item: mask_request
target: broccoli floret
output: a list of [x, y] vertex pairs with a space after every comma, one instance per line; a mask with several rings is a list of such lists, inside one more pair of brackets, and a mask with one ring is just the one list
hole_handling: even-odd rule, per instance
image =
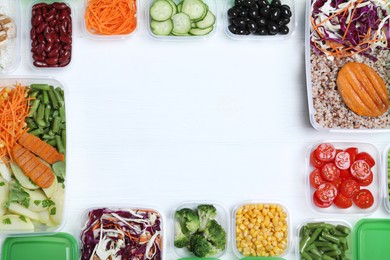
[[189, 242], [189, 237], [183, 233], [181, 228], [180, 223], [176, 222], [175, 225], [175, 231], [174, 246], [178, 248], [183, 248], [188, 246]]
[[222, 226], [215, 220], [210, 220], [207, 225], [205, 230], [204, 233], [205, 238], [213, 244], [217, 249], [221, 250], [221, 251], [225, 249], [226, 245], [226, 232]]
[[214, 205], [202, 204], [197, 207], [199, 216], [200, 226], [199, 230], [201, 231], [205, 230], [207, 224], [209, 220], [215, 219], [217, 215], [217, 211]]
[[200, 222], [199, 224], [199, 219], [198, 214], [193, 210], [188, 208], [184, 208], [177, 211], [176, 210], [175, 216], [179, 222], [181, 226], [182, 232], [187, 235], [195, 233], [199, 228]]
[[216, 254], [220, 251], [214, 247], [205, 237], [199, 234], [194, 234], [190, 239], [188, 248], [195, 256], [200, 257], [206, 257], [211, 256]]

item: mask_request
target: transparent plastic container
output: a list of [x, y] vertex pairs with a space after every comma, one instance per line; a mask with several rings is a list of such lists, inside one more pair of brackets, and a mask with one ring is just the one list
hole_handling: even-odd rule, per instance
[[[210, 10], [215, 16], [215, 21], [213, 30], [209, 33], [205, 35], [201, 36], [197, 36], [193, 35], [189, 36], [177, 36], [173, 35], [165, 36], [156, 35], [152, 32], [151, 27], [150, 6], [157, 0], [149, 0], [148, 3], [146, 10], [146, 14], [147, 28], [149, 32], [149, 33], [153, 38], [161, 40], [176, 41], [187, 41], [199, 39], [208, 39], [216, 33], [217, 27], [219, 13], [218, 15], [218, 8], [217, 1], [215, 0], [200, 0], [203, 1], [208, 6], [208, 10]], [[183, 1], [184, 0], [171, 0], [174, 1], [177, 5]]]
[[301, 240], [300, 233], [303, 227], [310, 223], [323, 223], [330, 224], [334, 226], [338, 225], [342, 225], [348, 227], [350, 230], [350, 234], [347, 236], [347, 240], [349, 248], [346, 252], [346, 256], [350, 258], [348, 259], [354, 259], [352, 258], [353, 250], [352, 246], [353, 236], [353, 229], [352, 225], [348, 222], [344, 220], [340, 219], [320, 219], [316, 218], [314, 219], [309, 219], [305, 220], [298, 225], [296, 232], [296, 239], [295, 243], [296, 257], [297, 260], [301, 259], [300, 244]]
[[[283, 252], [278, 255], [272, 256], [256, 256], [256, 257], [260, 259], [265, 258], [279, 257], [283, 257], [288, 254], [291, 246], [292, 235], [291, 230], [291, 220], [289, 211], [286, 206], [279, 202], [269, 201], [245, 201], [236, 205], [233, 210], [232, 221], [232, 245], [233, 251], [237, 258], [240, 259], [247, 258], [251, 258], [255, 256], [252, 256], [246, 256], [238, 250], [236, 242], [237, 233], [236, 232], [237, 224], [236, 220], [237, 216], [237, 211], [242, 207], [248, 205], [266, 205], [270, 206], [273, 205], [281, 207], [282, 211], [286, 214], [287, 234], [287, 242], [283, 251]], [[265, 223], [264, 220], [258, 223], [259, 224]]]
[[196, 211], [198, 205], [205, 204], [214, 205], [217, 211], [216, 221], [225, 229], [226, 233], [226, 248], [215, 256], [209, 256], [213, 259], [222, 257], [227, 251], [229, 247], [230, 242], [229, 221], [229, 215], [227, 209], [223, 205], [218, 202], [212, 201], [187, 201], [181, 203], [174, 208], [171, 213], [170, 225], [173, 232], [170, 243], [169, 243], [173, 250], [173, 252], [177, 259], [186, 258], [194, 258], [195, 256], [185, 248], [176, 248], [174, 245], [174, 239], [176, 234], [175, 225], [177, 221], [175, 219], [175, 212], [181, 209], [185, 208], [189, 208]]
[[134, 30], [131, 32], [127, 34], [104, 35], [97, 34], [92, 32], [87, 29], [85, 19], [85, 14], [90, 0], [83, 0], [84, 6], [83, 4], [83, 9], [81, 17], [82, 28], [84, 32], [84, 34], [88, 36], [90, 38], [96, 40], [122, 40], [127, 39], [134, 35], [137, 31], [140, 25], [139, 23], [141, 22], [140, 17], [140, 12], [141, 8], [139, 0], [135, 0], [136, 4], [136, 16], [137, 24]]
[[[376, 146], [370, 143], [357, 141], [336, 141], [329, 140], [316, 143], [309, 146], [306, 152], [305, 161], [306, 169], [304, 174], [306, 190], [306, 197], [309, 207], [315, 212], [324, 215], [333, 215], [337, 214], [346, 215], [368, 215], [373, 213], [381, 205], [381, 183], [382, 179], [381, 172], [381, 159], [380, 154]], [[310, 164], [310, 154], [322, 143], [331, 143], [335, 148], [344, 150], [351, 147], [355, 147], [358, 148], [358, 152], [366, 152], [370, 154], [375, 161], [375, 165], [370, 169], [373, 173], [373, 182], [368, 186], [362, 187], [362, 188], [370, 190], [374, 198], [374, 204], [370, 207], [366, 209], [362, 209], [358, 207], [353, 203], [352, 207], [345, 209], [332, 205], [327, 208], [321, 208], [315, 205], [313, 201], [313, 196], [315, 189], [310, 184], [310, 173], [316, 168]]]
[[[59, 213], [58, 217], [60, 218], [59, 224], [52, 223], [52, 225], [48, 225], [40, 223], [37, 221], [33, 221], [34, 226], [34, 230], [30, 231], [6, 230], [0, 230], [0, 236], [14, 236], [43, 235], [47, 235], [58, 232], [63, 229], [67, 219], [67, 185], [69, 185], [69, 171], [65, 170], [64, 192], [60, 191], [61, 183], [58, 184], [57, 189], [49, 190], [45, 191], [46, 196], [52, 200], [56, 197], [59, 198], [56, 202], [56, 214]], [[54, 88], [59, 87], [64, 90], [65, 114], [68, 115], [68, 108], [66, 104], [68, 104], [68, 93], [67, 89], [63, 83], [53, 78], [32, 76], [14, 76], [12, 77], [8, 77], [0, 78], [0, 88], [5, 87], [13, 87], [19, 83], [23, 86], [28, 86], [31, 84], [47, 84], [53, 86]], [[66, 146], [65, 161], [66, 163], [72, 159], [70, 157], [71, 153], [69, 145], [70, 136], [69, 132], [70, 126], [69, 121], [69, 117], [66, 117]], [[0, 171], [2, 177], [6, 180], [12, 176], [6, 174], [4, 171]], [[62, 203], [62, 213], [61, 213], [58, 203]], [[30, 204], [38, 202], [36, 201], [30, 201]], [[37, 189], [41, 191], [41, 188]], [[51, 193], [51, 196], [47, 195]]]
[[[75, 32], [76, 22], [75, 22], [77, 15], [76, 9], [73, 1], [69, 0], [60, 0], [62, 1], [54, 0], [36, 0], [31, 2], [28, 6], [26, 15], [28, 23], [26, 26], [26, 33], [25, 31], [27, 45], [28, 47], [26, 48], [27, 52], [28, 62], [32, 69], [40, 72], [44, 71], [48, 72], [53, 71], [63, 70], [71, 67], [74, 56], [74, 52]], [[31, 22], [32, 16], [32, 9], [34, 5], [39, 3], [44, 3], [48, 4], [59, 3], [64, 3], [70, 8], [71, 12], [70, 16], [71, 18], [72, 33], [71, 34], [72, 38], [70, 54], [70, 61], [67, 65], [63, 66], [38, 67], [33, 64], [34, 63], [33, 54], [31, 50], [32, 46], [31, 32], [32, 26]]]
[[[292, 13], [290, 20], [290, 22], [287, 26], [289, 30], [288, 34], [284, 35], [279, 34], [273, 35], [256, 35], [252, 34], [248, 35], [237, 35], [232, 33], [228, 28], [230, 24], [228, 14], [227, 14], [229, 9], [234, 6], [234, 0], [225, 0], [223, 12], [224, 27], [224, 31], [226, 35], [230, 38], [234, 40], [259, 41], [282, 40], [288, 39], [295, 33], [295, 29], [297, 25], [296, 16], [295, 0], [281, 0], [282, 5], [286, 4], [289, 6]], [[267, 0], [270, 2], [271, 4], [271, 0]]]
[[386, 210], [390, 213], [390, 198], [389, 194], [390, 190], [390, 165], [390, 144], [385, 150], [385, 152], [383, 156], [383, 170], [384, 182], [383, 189], [384, 205]]
[[15, 33], [14, 37], [9, 38], [0, 45], [0, 74], [8, 74], [13, 72], [19, 67], [21, 60], [21, 36], [22, 38], [21, 29], [22, 31], [21, 22], [21, 16], [20, 9], [21, 9], [19, 0], [5, 0], [0, 2], [0, 15], [5, 15], [10, 18], [13, 22], [15, 26]]
[[115, 204], [109, 205], [95, 205], [88, 208], [84, 211], [80, 217], [80, 229], [75, 233], [80, 235], [76, 238], [80, 246], [80, 251], [79, 253], [81, 259], [82, 255], [82, 251], [83, 243], [81, 239], [83, 233], [89, 220], [89, 213], [94, 210], [107, 209], [113, 211], [123, 210], [126, 211], [130, 210], [135, 211], [144, 211], [153, 212], [158, 214], [160, 218], [161, 240], [161, 259], [165, 259], [166, 253], [166, 243], [165, 218], [163, 214], [156, 207], [145, 205], [137, 205]]

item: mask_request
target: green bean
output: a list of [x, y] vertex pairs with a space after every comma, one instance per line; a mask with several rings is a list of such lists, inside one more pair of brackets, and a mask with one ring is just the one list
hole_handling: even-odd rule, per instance
[[38, 90], [46, 90], [46, 91], [50, 89], [48, 88], [50, 88], [48, 84], [31, 84], [30, 87], [31, 89]]
[[53, 92], [58, 102], [64, 101], [63, 100], [63, 96], [57, 89], [59, 88], [57, 88], [53, 90]]
[[44, 117], [46, 124], [50, 125], [50, 118], [49, 120], [51, 111], [51, 107], [50, 105], [46, 105], [45, 110]]
[[49, 98], [48, 93], [47, 91], [43, 91], [43, 103], [46, 105], [48, 105], [50, 102]]
[[304, 252], [306, 247], [308, 246], [308, 242], [310, 241], [310, 237], [311, 236], [307, 235], [302, 239], [301, 238], [300, 245], [299, 249], [302, 254]]
[[43, 130], [40, 128], [36, 128], [38, 129], [33, 129], [35, 130], [28, 132], [31, 134], [37, 136], [43, 133]]
[[49, 89], [48, 88], [48, 93], [51, 104], [54, 109], [58, 109], [59, 107], [58, 101], [54, 93], [53, 87], [51, 85]]
[[65, 149], [62, 142], [61, 137], [58, 135], [56, 135], [55, 138], [57, 146], [58, 151], [61, 153], [65, 153]]
[[56, 140], [57, 139], [52, 139], [54, 140], [49, 140], [45, 142], [47, 143], [54, 147], [57, 145]]
[[349, 235], [351, 230], [349, 230], [351, 229], [347, 227], [342, 225], [338, 225], [336, 226], [336, 230], [337, 230], [347, 235]]
[[314, 248], [310, 250], [311, 253], [320, 257], [322, 256], [321, 252], [316, 248]]
[[53, 122], [52, 120], [52, 124], [51, 131], [54, 133], [58, 133], [60, 128], [60, 117], [54, 117]]
[[64, 107], [60, 107], [59, 110], [59, 114], [61, 119], [61, 123], [65, 123], [66, 122], [65, 113], [65, 109]]
[[60, 116], [59, 115], [59, 111], [58, 110], [54, 110], [52, 114], [53, 118]]
[[305, 248], [305, 251], [309, 251], [315, 248], [317, 248], [315, 244], [313, 243], [311, 244]]
[[62, 131], [61, 134], [61, 136], [63, 143], [64, 148], [66, 149], [66, 131]]
[[319, 256], [310, 252], [307, 252], [310, 257], [314, 260], [321, 260], [321, 256]]
[[30, 98], [35, 99], [39, 93], [39, 91], [30, 91], [28, 95], [29, 95]]
[[341, 250], [337, 249], [339, 250], [330, 251], [325, 253], [325, 255], [327, 255], [331, 257], [334, 257], [338, 255], [341, 255]]
[[304, 252], [302, 254], [301, 252], [301, 257], [306, 260], [313, 260], [313, 259], [308, 253]]
[[340, 244], [340, 240], [339, 238], [328, 233], [324, 232], [323, 234], [322, 232], [322, 237], [323, 237], [329, 241], [334, 242], [332, 243]]
[[37, 110], [39, 106], [40, 102], [40, 101], [41, 100], [37, 99], [33, 101], [31, 106], [30, 109], [28, 116], [29, 117], [33, 117]]
[[309, 244], [313, 243], [320, 235], [323, 230], [323, 228], [319, 227], [317, 228], [316, 228], [311, 236], [311, 237], [308, 243]]
[[36, 128], [38, 128], [38, 126], [32, 118], [26, 118], [25, 121], [26, 122], [29, 129], [32, 130]]
[[323, 255], [322, 258], [324, 260], [334, 260], [334, 258], [327, 255]]
[[46, 140], [51, 140], [55, 139], [55, 136], [52, 136], [47, 134], [43, 134], [42, 138]]

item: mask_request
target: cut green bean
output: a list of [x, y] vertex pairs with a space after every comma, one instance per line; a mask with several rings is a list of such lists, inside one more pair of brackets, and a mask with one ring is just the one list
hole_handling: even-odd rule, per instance
[[64, 107], [60, 107], [59, 110], [59, 114], [61, 119], [61, 123], [65, 123], [66, 122], [65, 113], [65, 109]]
[[44, 114], [45, 108], [44, 104], [40, 104], [38, 107], [37, 112], [37, 120], [41, 119], [41, 121], [44, 117]]
[[304, 252], [302, 253], [301, 254], [301, 258], [305, 260], [313, 260], [313, 259], [308, 253]]
[[327, 255], [323, 255], [322, 258], [324, 260], [334, 260], [334, 258]]
[[40, 101], [41, 100], [37, 99], [33, 101], [31, 106], [30, 109], [28, 116], [29, 117], [33, 117], [37, 110], [39, 106], [40, 102]]
[[310, 241], [310, 237], [311, 236], [307, 235], [305, 237], [301, 239], [300, 244], [300, 245], [299, 249], [302, 254], [304, 252], [306, 247], [308, 246], [308, 242]]
[[55, 136], [52, 136], [47, 134], [43, 134], [42, 138], [47, 140], [51, 140], [55, 139]]
[[56, 139], [52, 139], [54, 140], [48, 140], [46, 143], [50, 144], [51, 146], [56, 147], [57, 143], [56, 144]]
[[65, 149], [62, 142], [61, 137], [58, 135], [56, 135], [55, 138], [57, 146], [58, 151], [61, 153], [65, 153]]
[[52, 126], [51, 131], [54, 133], [58, 133], [60, 128], [60, 117], [54, 117], [54, 118], [52, 122]]
[[48, 105], [50, 102], [49, 98], [48, 93], [47, 91], [43, 91], [43, 103], [46, 105]]
[[328, 233], [324, 232], [322, 233], [322, 237], [329, 241], [334, 242], [332, 243], [340, 244], [340, 242], [339, 238]]
[[51, 85], [49, 89], [48, 88], [48, 93], [51, 104], [54, 109], [58, 109], [59, 107], [58, 101], [54, 93], [53, 87]]
[[341, 255], [341, 250], [337, 249], [339, 250], [335, 250], [331, 251], [325, 253], [325, 255], [327, 255], [331, 257], [335, 257], [336, 256]]
[[34, 131], [28, 132], [33, 135], [38, 136], [43, 133], [43, 130], [41, 128], [37, 128], [37, 129], [32, 130]]
[[320, 257], [322, 256], [321, 252], [316, 248], [314, 248], [310, 250], [311, 253]]
[[49, 90], [50, 86], [47, 84], [31, 84], [30, 87], [31, 89], [38, 90], [47, 90], [45, 91]]
[[50, 105], [46, 105], [45, 109], [44, 118], [45, 121], [47, 125], [50, 125], [50, 118], [49, 120], [51, 111], [51, 107]]
[[61, 136], [63, 143], [64, 148], [66, 149], [66, 131], [62, 131]]
[[38, 128], [38, 126], [32, 118], [26, 118], [25, 121], [26, 122], [28, 127], [30, 130], [35, 130], [33, 129]]
[[54, 89], [53, 92], [58, 102], [59, 102], [63, 101], [63, 97], [61, 93], [62, 92], [57, 91], [59, 90]]
[[336, 226], [336, 230], [337, 230], [347, 235], [349, 235], [351, 230], [349, 230], [351, 229], [347, 227], [342, 225], [338, 225]]

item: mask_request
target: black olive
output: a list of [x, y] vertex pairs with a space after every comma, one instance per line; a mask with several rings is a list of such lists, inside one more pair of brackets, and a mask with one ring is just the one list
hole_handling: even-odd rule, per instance
[[228, 17], [233, 18], [239, 17], [238, 16], [238, 12], [237, 8], [233, 7], [229, 9], [227, 13], [228, 15]]
[[254, 19], [258, 19], [256, 18], [260, 17], [260, 13], [258, 9], [254, 8], [251, 8], [249, 11], [249, 17]]
[[285, 7], [281, 7], [281, 16], [285, 18], [290, 18], [292, 15], [292, 13], [290, 9]]
[[248, 35], [250, 33], [247, 29], [243, 27], [239, 27], [237, 30], [237, 34], [240, 35]]
[[256, 34], [261, 35], [268, 35], [268, 29], [267, 31], [266, 27], [262, 26], [263, 27], [258, 27], [257, 32], [256, 30]]
[[289, 28], [285, 25], [283, 25], [283, 26], [279, 28], [279, 33], [283, 35], [285, 35], [289, 33]]
[[266, 18], [262, 17], [261, 18], [257, 20], [258, 26], [266, 26], [267, 22]]
[[236, 34], [237, 34], [237, 30], [238, 30], [237, 26], [233, 24], [230, 24], [228, 27], [228, 29], [231, 33]]
[[246, 19], [242, 17], [238, 17], [238, 18], [233, 19], [233, 24], [239, 27], [242, 26], [240, 27], [245, 27], [246, 25]]
[[235, 0], [235, 6], [242, 6], [244, 2], [244, 0]]
[[248, 17], [249, 13], [247, 9], [245, 8], [240, 8], [238, 11], [238, 16], [240, 17], [244, 17], [244, 18]]
[[262, 7], [260, 10], [260, 15], [264, 17], [269, 17], [270, 13], [270, 5], [269, 5]]
[[281, 5], [281, 1], [279, 0], [272, 0], [271, 5], [271, 6], [276, 7], [280, 7]]
[[270, 19], [274, 21], [277, 21], [278, 20], [280, 16], [280, 12], [279, 8], [271, 8], [270, 11]]
[[289, 5], [284, 4], [284, 5], [281, 6], [287, 8], [290, 10], [291, 10]]
[[248, 7], [252, 7], [255, 6], [255, 2], [256, 4], [255, 0], [245, 0], [245, 1], [244, 5]]
[[265, 7], [263, 6], [269, 5], [268, 1], [266, 0], [258, 0], [258, 3], [257, 4], [261, 7]]
[[272, 21], [268, 21], [267, 27], [268, 29], [268, 31], [270, 35], [274, 35], [278, 33], [278, 27], [276, 23]]
[[258, 27], [257, 26], [256, 22], [255, 22], [252, 20], [251, 20], [247, 22], [247, 30], [252, 33], [256, 31]]

